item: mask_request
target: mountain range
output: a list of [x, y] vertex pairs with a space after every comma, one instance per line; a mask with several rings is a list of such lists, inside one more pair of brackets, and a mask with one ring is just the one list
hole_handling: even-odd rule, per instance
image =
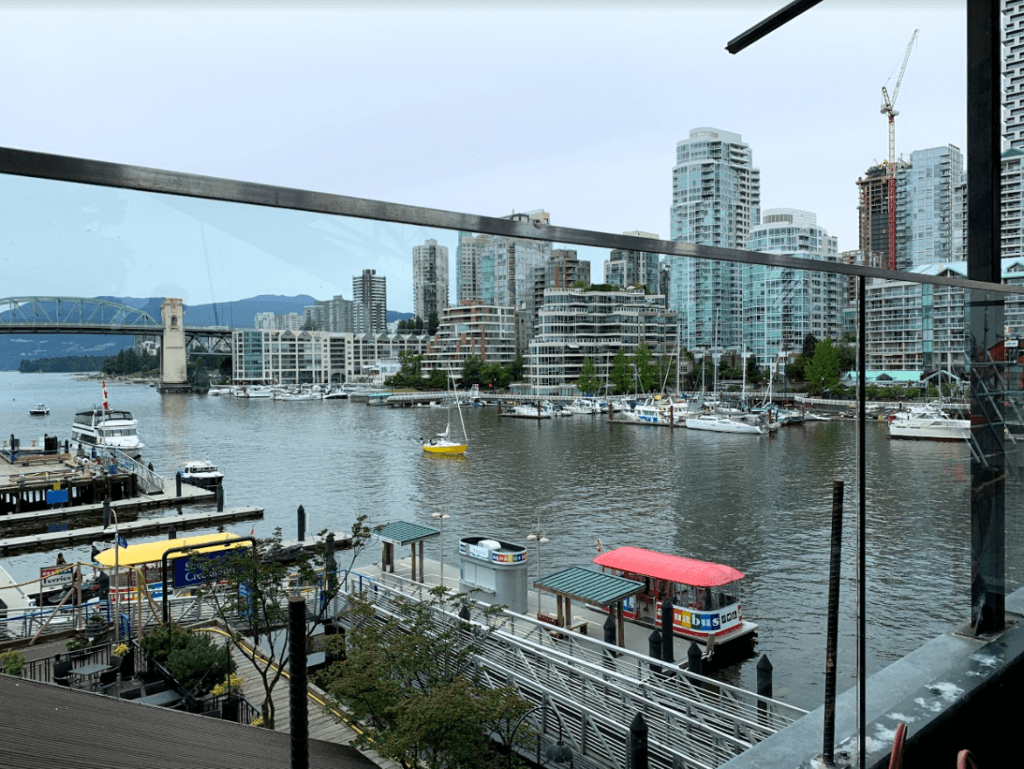
[[[31, 359], [86, 355], [114, 355], [121, 350], [132, 347], [134, 337], [93, 334], [24, 334], [0, 334], [0, 370], [17, 370], [22, 359]], [[273, 295], [260, 295], [255, 297], [229, 302], [185, 306], [185, 325], [202, 327], [219, 325], [237, 328], [253, 328], [256, 313], [269, 312], [284, 314], [294, 312], [302, 314], [305, 307], [313, 304], [318, 300], [308, 295], [289, 296]], [[162, 298], [147, 298], [102, 296], [95, 298], [128, 306], [146, 313], [159, 323]], [[414, 314], [387, 311], [388, 322], [411, 319]], [[9, 314], [1, 313], [0, 320]]]

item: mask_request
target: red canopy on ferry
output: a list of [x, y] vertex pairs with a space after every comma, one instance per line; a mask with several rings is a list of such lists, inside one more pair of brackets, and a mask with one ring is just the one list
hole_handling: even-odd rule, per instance
[[595, 564], [615, 569], [697, 587], [715, 587], [727, 584], [746, 576], [741, 572], [726, 565], [707, 562], [631, 547], [622, 547], [602, 554], [593, 559]]

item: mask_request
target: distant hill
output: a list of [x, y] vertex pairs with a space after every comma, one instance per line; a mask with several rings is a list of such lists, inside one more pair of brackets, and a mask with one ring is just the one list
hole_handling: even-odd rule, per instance
[[[133, 338], [129, 336], [28, 334], [23, 336], [0, 334], [0, 370], [17, 370], [22, 359], [32, 359], [88, 355], [110, 356], [132, 346]], [[237, 328], [253, 328], [255, 314], [262, 312], [285, 314], [293, 312], [302, 313], [305, 307], [318, 301], [310, 295], [289, 296], [273, 295], [261, 295], [247, 299], [221, 303], [185, 306], [185, 326], [208, 326], [219, 325]], [[159, 323], [163, 297], [148, 298], [103, 296], [95, 298], [126, 305], [145, 312]], [[414, 314], [389, 311], [387, 315], [388, 322], [411, 319]]]

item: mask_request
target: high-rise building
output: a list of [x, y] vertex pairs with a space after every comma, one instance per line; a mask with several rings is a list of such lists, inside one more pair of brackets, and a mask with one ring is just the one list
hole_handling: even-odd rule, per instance
[[963, 175], [963, 158], [959, 149], [951, 144], [912, 152], [906, 168], [897, 176], [897, 268], [905, 270], [923, 264], [952, 261], [954, 252], [954, 212], [955, 190]]
[[[746, 349], [754, 354], [759, 366], [771, 366], [781, 352], [799, 350], [808, 333], [821, 340], [830, 335], [837, 342], [842, 331], [845, 284], [843, 277], [837, 274], [765, 265], [745, 265], [742, 274], [742, 334]], [[764, 210], [761, 224], [752, 228], [747, 245], [749, 250], [830, 262], [839, 262], [837, 239], [817, 224], [815, 214], [795, 209], [781, 208]]]
[[354, 302], [337, 295], [333, 299], [317, 301], [314, 305], [304, 307], [304, 327], [309, 329], [333, 332], [354, 332]]
[[[478, 300], [487, 305], [513, 308], [517, 315], [517, 346], [520, 351], [524, 351], [529, 341], [535, 317], [534, 294], [536, 269], [543, 266], [551, 256], [551, 243], [527, 239], [485, 235], [472, 236], [462, 233], [457, 257], [457, 270], [459, 282], [459, 301]], [[511, 214], [505, 218], [521, 221], [532, 221], [548, 224], [551, 217], [545, 210]]]
[[1004, 53], [1003, 82], [1005, 86], [1003, 100], [1005, 123], [1003, 136], [1006, 143], [1012, 148], [1024, 149], [1024, 0], [1003, 0], [1003, 49]]
[[375, 269], [364, 269], [361, 275], [353, 277], [353, 331], [357, 333], [365, 333], [376, 334], [387, 332], [386, 276], [377, 276]]
[[[659, 293], [659, 277], [660, 255], [656, 253], [618, 249], [610, 251], [609, 259], [604, 263], [604, 283], [622, 288], [644, 286], [649, 293]], [[653, 239], [660, 238], [657, 234], [640, 231], [630, 231], [622, 234]]]
[[1001, 164], [1001, 256], [1005, 258], [1024, 256], [1024, 242], [1022, 242], [1022, 221], [1024, 217], [1022, 194], [1022, 161], [1024, 161], [1024, 149], [1011, 148], [1003, 153]]
[[[738, 249], [745, 247], [751, 228], [760, 222], [760, 170], [753, 167], [751, 150], [740, 135], [713, 128], [702, 127], [691, 130], [688, 139], [677, 142], [671, 213], [671, 239], [683, 242]], [[732, 262], [701, 260], [690, 257], [670, 256], [665, 258], [670, 274], [669, 308], [679, 314], [682, 345], [689, 349], [711, 345], [738, 348], [741, 344], [741, 325], [740, 266]]]
[[435, 239], [427, 239], [423, 245], [413, 247], [413, 276], [414, 314], [428, 323], [434, 314], [440, 317], [440, 312], [448, 306], [448, 247], [439, 245]]
[[[858, 250], [865, 253], [874, 252], [885, 254], [885, 262], [883, 266], [888, 266], [888, 258], [890, 246], [889, 235], [889, 214], [887, 164], [883, 163], [869, 167], [863, 177], [858, 178], [856, 183], [858, 187]], [[898, 161], [896, 171], [897, 183], [905, 168], [905, 163]]]

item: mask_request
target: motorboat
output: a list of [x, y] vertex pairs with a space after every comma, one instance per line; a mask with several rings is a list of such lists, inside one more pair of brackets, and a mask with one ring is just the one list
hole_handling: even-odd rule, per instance
[[628, 620], [651, 627], [661, 627], [663, 620], [661, 613], [666, 598], [672, 603], [672, 627], [675, 634], [694, 641], [705, 647], [704, 656], [710, 658], [713, 652], [730, 652], [751, 653], [758, 625], [743, 619], [740, 586], [745, 574], [727, 565], [703, 561], [632, 547], [621, 547], [598, 555], [592, 561], [614, 575], [645, 583], [645, 590], [626, 599], [623, 603], [623, 616]]
[[235, 397], [254, 399], [270, 399], [274, 396], [274, 391], [272, 387], [260, 385], [252, 385], [250, 386], [243, 386], [235, 389], [234, 392]]
[[203, 458], [203, 460], [190, 460], [183, 465], [180, 471], [182, 480], [194, 486], [207, 489], [214, 489], [222, 485], [223, 475], [214, 464]]
[[565, 407], [568, 411], [574, 414], [592, 415], [600, 413], [600, 409], [597, 403], [591, 399], [583, 398], [577, 398]]
[[35, 416], [41, 416], [50, 414], [50, 410], [45, 404], [39, 403], [29, 409], [29, 414]]
[[762, 435], [766, 432], [761, 425], [717, 415], [711, 414], [702, 414], [694, 417], [686, 417], [685, 424], [688, 429], [700, 430], [726, 433]]
[[138, 424], [129, 411], [104, 408], [95, 408], [75, 413], [71, 436], [71, 445], [87, 451], [93, 447], [105, 447], [117, 449], [134, 459], [138, 459], [144, 446], [138, 436]]
[[971, 421], [964, 419], [955, 419], [944, 413], [938, 405], [912, 407], [908, 410], [896, 412], [887, 417], [889, 436], [893, 438], [919, 439], [945, 441], [968, 440], [971, 436]]
[[544, 409], [542, 404], [539, 408], [536, 404], [518, 404], [513, 407], [512, 411], [512, 415], [525, 418], [544, 419], [548, 419], [554, 416], [553, 411], [549, 409]]
[[314, 391], [303, 391], [299, 392], [276, 392], [272, 395], [274, 400], [287, 401], [303, 401], [322, 400], [323, 396], [322, 392]]

